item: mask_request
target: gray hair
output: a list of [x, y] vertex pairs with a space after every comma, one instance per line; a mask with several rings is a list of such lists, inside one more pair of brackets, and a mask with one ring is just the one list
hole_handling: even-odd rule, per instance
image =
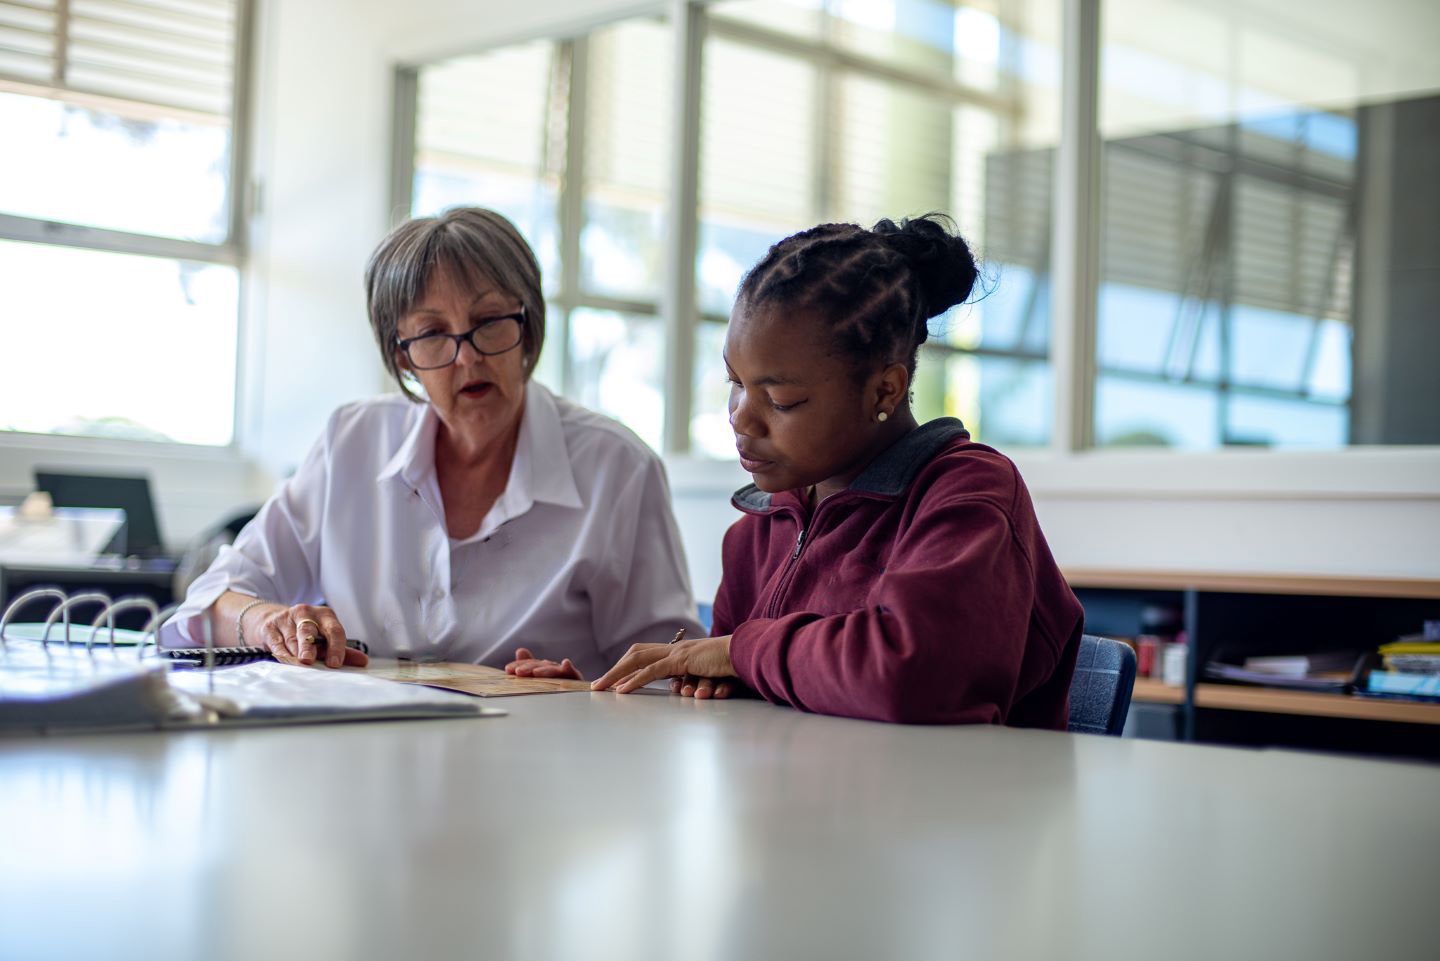
[[406, 396], [417, 402], [421, 400], [407, 385], [397, 355], [400, 321], [420, 302], [436, 269], [443, 269], [456, 279], [492, 285], [520, 300], [525, 312], [521, 344], [523, 369], [527, 380], [537, 364], [543, 344], [545, 329], [545, 303], [541, 290], [540, 268], [533, 252], [514, 225], [502, 215], [488, 209], [457, 206], [435, 217], [415, 218], [394, 229], [375, 250], [366, 266], [364, 279], [369, 319], [386, 367]]

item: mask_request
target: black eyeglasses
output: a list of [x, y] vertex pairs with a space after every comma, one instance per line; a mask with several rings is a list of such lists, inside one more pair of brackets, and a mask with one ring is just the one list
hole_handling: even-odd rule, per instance
[[396, 343], [415, 369], [437, 369], [451, 365], [457, 360], [462, 342], [468, 341], [473, 349], [483, 355], [491, 356], [508, 352], [520, 344], [526, 309], [522, 306], [518, 312], [485, 320], [465, 333], [457, 334], [438, 332], [400, 340]]

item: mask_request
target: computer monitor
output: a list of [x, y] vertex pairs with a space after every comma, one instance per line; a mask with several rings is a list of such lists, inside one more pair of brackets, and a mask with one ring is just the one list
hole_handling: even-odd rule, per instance
[[123, 508], [126, 513], [126, 524], [106, 548], [106, 552], [145, 556], [155, 556], [163, 553], [163, 544], [159, 531], [154, 504], [147, 476], [133, 476], [74, 474], [36, 469], [35, 474], [35, 488], [49, 493], [55, 507], [92, 507]]

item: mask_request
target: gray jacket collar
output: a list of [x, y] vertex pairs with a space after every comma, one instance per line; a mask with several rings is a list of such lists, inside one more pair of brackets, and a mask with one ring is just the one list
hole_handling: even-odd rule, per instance
[[[932, 460], [942, 448], [960, 436], [969, 437], [968, 431], [958, 418], [942, 417], [925, 423], [904, 436], [873, 460], [851, 484], [847, 490], [896, 498], [906, 491], [921, 468]], [[771, 510], [772, 495], [751, 484], [737, 491], [732, 500], [739, 508], [762, 512]]]

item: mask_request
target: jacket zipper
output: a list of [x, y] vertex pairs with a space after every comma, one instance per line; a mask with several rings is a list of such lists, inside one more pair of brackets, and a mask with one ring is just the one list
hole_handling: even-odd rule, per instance
[[[787, 561], [775, 591], [761, 616], [767, 618], [777, 617], [783, 599], [793, 577], [803, 550], [811, 532], [815, 529], [822, 510], [827, 509], [825, 505], [833, 505], [834, 498], [828, 498], [824, 503], [817, 505], [811, 514], [807, 525], [802, 517], [798, 519], [800, 527], [795, 547]], [[844, 498], [843, 492], [834, 496]]]
[[807, 538], [808, 531], [813, 528], [816, 515], [812, 514], [808, 527], [802, 520], [796, 541], [796, 545], [788, 561], [775, 591], [766, 607], [765, 617], [772, 618], [778, 616], [778, 609], [796, 569]]

